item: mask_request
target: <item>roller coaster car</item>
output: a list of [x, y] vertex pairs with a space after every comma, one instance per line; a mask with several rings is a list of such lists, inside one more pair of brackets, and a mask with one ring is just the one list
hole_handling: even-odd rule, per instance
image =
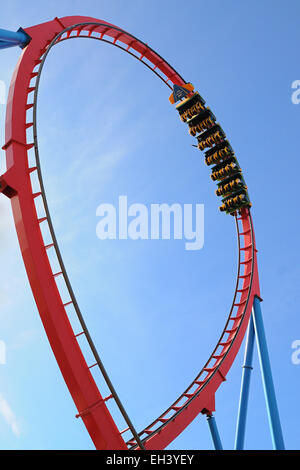
[[247, 190], [243, 189], [241, 190], [236, 192], [228, 197], [227, 197], [222, 200], [223, 204], [218, 208], [221, 212], [225, 212], [234, 215], [236, 212], [244, 207], [251, 207], [251, 203], [248, 195]]
[[234, 175], [238, 176], [241, 172], [241, 168], [240, 168], [236, 158], [235, 156], [231, 156], [223, 162], [220, 163], [216, 165], [212, 168], [212, 172], [210, 176], [213, 181], [222, 180], [229, 177]]
[[231, 176], [230, 177], [225, 179], [218, 183], [218, 189], [215, 191], [217, 196], [224, 196], [229, 195], [241, 189], [243, 189], [247, 190], [247, 187], [245, 183], [244, 179], [240, 173], [239, 174]]
[[212, 147], [216, 144], [218, 144], [224, 140], [225, 140], [226, 136], [219, 124], [216, 124], [204, 132], [197, 136], [198, 143], [198, 147], [201, 151], [208, 147]]
[[173, 86], [173, 90], [169, 98], [170, 103], [173, 104], [179, 101], [181, 101], [191, 96], [194, 92], [194, 85], [189, 82], [182, 85], [174, 84]]
[[251, 208], [251, 204], [241, 169], [236, 158], [233, 150], [229, 143], [223, 130], [219, 124], [215, 122], [216, 118], [209, 108], [205, 108], [205, 102], [198, 92], [194, 92], [194, 88], [192, 84], [188, 83], [183, 86], [174, 85], [173, 92], [169, 98], [172, 104], [179, 102], [176, 106], [182, 121], [188, 124], [190, 135], [197, 137], [198, 145], [193, 145], [201, 150], [208, 148], [205, 152], [205, 162], [208, 166], [213, 165], [212, 172], [210, 176], [213, 181], [219, 181], [216, 195], [222, 197], [222, 204], [219, 208], [221, 212], [233, 215], [238, 211], [245, 207]]
[[197, 91], [190, 96], [176, 105], [176, 108], [179, 113], [181, 120], [184, 122], [196, 115], [200, 112], [205, 109], [205, 101], [200, 95]]
[[206, 165], [210, 166], [210, 165], [219, 163], [224, 160], [234, 155], [233, 149], [227, 140], [226, 140], [214, 146], [214, 147], [210, 149], [205, 152], [205, 161]]
[[200, 133], [213, 126], [215, 123], [216, 118], [209, 108], [206, 108], [196, 115], [187, 121], [189, 127], [189, 131], [190, 135], [194, 136], [198, 133]]

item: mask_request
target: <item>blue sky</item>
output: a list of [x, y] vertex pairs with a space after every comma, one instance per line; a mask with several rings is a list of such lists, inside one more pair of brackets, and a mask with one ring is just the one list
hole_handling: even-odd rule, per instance
[[[191, 147], [193, 140], [168, 101], [169, 90], [142, 65], [117, 49], [97, 41], [76, 40], [59, 44], [49, 55], [41, 82], [39, 105], [39, 139], [42, 165], [51, 213], [67, 268], [80, 305], [106, 367], [137, 429], [147, 425], [179, 395], [204, 364], [222, 331], [234, 291], [236, 267], [236, 244], [233, 218], [220, 213], [212, 182], [200, 152]], [[297, 176], [300, 168], [297, 152], [300, 106], [292, 103], [292, 82], [300, 78], [298, 53], [300, 4], [296, 1], [237, 2], [233, 0], [209, 2], [191, 0], [187, 5], [174, 1], [52, 1], [45, 5], [31, 0], [6, 2], [1, 11], [1, 28], [15, 30], [66, 15], [88, 15], [114, 23], [146, 42], [170, 62], [202, 94], [224, 128], [243, 168], [253, 206], [265, 324], [286, 447], [300, 449], [299, 423], [300, 411], [298, 395], [300, 367], [291, 363], [292, 341], [300, 339], [299, 316], [299, 216]], [[7, 364], [0, 366], [0, 449], [92, 449], [93, 445], [82, 423], [75, 419], [76, 411], [59, 371], [40, 321], [23, 266], [8, 200], [0, 199], [1, 270], [0, 275], [0, 338], [7, 344]], [[99, 240], [96, 236], [96, 207], [103, 202], [116, 204], [119, 195], [127, 195], [129, 203], [203, 203], [205, 207], [205, 242], [203, 250], [191, 252], [184, 250], [184, 241], [148, 240]], [[224, 448], [233, 448], [243, 354], [243, 347], [234, 365], [216, 396], [216, 416]], [[258, 362], [255, 354], [250, 397], [246, 448], [269, 449], [271, 445]], [[213, 447], [205, 418], [200, 415], [169, 449], [205, 449]], [[16, 48], [0, 51], [1, 79], [8, 85], [21, 50]], [[0, 104], [1, 139], [4, 143], [5, 106]], [[5, 155], [1, 150], [0, 169], [5, 171]]]

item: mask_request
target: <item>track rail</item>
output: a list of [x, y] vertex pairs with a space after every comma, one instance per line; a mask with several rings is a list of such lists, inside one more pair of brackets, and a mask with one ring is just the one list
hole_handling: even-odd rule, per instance
[[[23, 53], [14, 73], [9, 94], [6, 123], [6, 143], [7, 171], [0, 180], [2, 192], [10, 197], [19, 241], [30, 284], [50, 343], [67, 385], [78, 410], [77, 417], [81, 417], [97, 449], [158, 449], [166, 447], [200, 412], [210, 414], [214, 409], [214, 394], [224, 380], [243, 339], [251, 311], [254, 294], [259, 296], [259, 290], [254, 233], [250, 210], [244, 209], [236, 220], [238, 243], [238, 273], [233, 303], [223, 332], [211, 356], [201, 371], [179, 398], [161, 415], [141, 432], [137, 433], [118, 396], [101, 361], [79, 308], [61, 256], [50, 215], [41, 172], [37, 134], [37, 103], [40, 78], [47, 55], [53, 46], [68, 39], [79, 38], [88, 38], [100, 40], [118, 47], [143, 63], [172, 90], [172, 84], [185, 85], [185, 81], [163, 58], [147, 45], [122, 29], [108, 23], [87, 17], [66, 17], [26, 29], [32, 40]], [[115, 401], [127, 425], [123, 431], [119, 431], [107, 407], [111, 399]], [[103, 399], [91, 371], [98, 365], [110, 393]], [[91, 365], [87, 364], [79, 343], [83, 335], [86, 339], [95, 360]], [[68, 313], [70, 306], [74, 308], [81, 326], [81, 331], [73, 331]], [[64, 301], [56, 280], [62, 278], [69, 296]], [[54, 272], [51, 261], [50, 251], [54, 253], [60, 269]], [[29, 167], [29, 151], [34, 149], [35, 163]], [[45, 224], [51, 239], [47, 241], [42, 228]], [[122, 436], [131, 431], [132, 436], [126, 443]], [[33, 189], [33, 175], [37, 175], [38, 187]], [[39, 201], [42, 201], [42, 214], [38, 208]]]

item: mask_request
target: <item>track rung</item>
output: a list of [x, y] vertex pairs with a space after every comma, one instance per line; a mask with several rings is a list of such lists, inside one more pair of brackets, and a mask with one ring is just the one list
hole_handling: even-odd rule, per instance
[[42, 192], [35, 192], [37, 193], [33, 193], [33, 197], [34, 199], [39, 196], [42, 195]]
[[92, 37], [91, 36], [95, 28], [90, 28], [89, 30], [88, 37]]
[[120, 434], [122, 434], [126, 432], [131, 428], [128, 427], [126, 428], [121, 431], [120, 430]]
[[217, 355], [212, 355], [211, 357], [214, 359], [218, 360], [224, 356], [224, 352], [223, 354]]
[[83, 331], [75, 335], [76, 338], [86, 333], [84, 332], [86, 331]]
[[172, 406], [171, 409], [175, 411], [177, 411], [181, 409], [181, 407], [177, 406]]
[[169, 420], [166, 418], [160, 418], [157, 420], [163, 423], [167, 422]]
[[37, 167], [36, 166], [34, 167], [29, 168], [29, 173], [33, 172], [33, 171], [37, 170]]
[[50, 243], [52, 244], [45, 245], [45, 249], [47, 250], [55, 245], [53, 244], [55, 243]]
[[241, 265], [245, 265], [251, 262], [252, 261], [252, 257], [250, 258], [246, 261], [240, 262]]
[[233, 321], [238, 320], [239, 320], [243, 315], [244, 314], [240, 314], [240, 315], [233, 317], [230, 318], [230, 320], [235, 320]]
[[54, 278], [59, 276], [63, 274], [62, 270], [61, 272], [58, 272], [54, 274], [53, 275]]
[[43, 221], [47, 220], [47, 217], [43, 217], [39, 219], [38, 218], [38, 223], [42, 223]]
[[232, 341], [227, 341], [219, 343], [220, 346], [227, 346], [232, 343], [230, 342]]
[[62, 305], [65, 307], [73, 303], [73, 301], [70, 301], [64, 304]]
[[234, 305], [235, 307], [239, 307], [245, 304], [247, 300], [247, 299], [241, 302], [235, 303]]
[[238, 328], [239, 327], [235, 327], [235, 328], [229, 330], [225, 330], [225, 334], [226, 333], [230, 334], [235, 332]]
[[251, 276], [251, 272], [247, 273], [249, 274], [241, 275], [238, 277], [241, 279], [245, 279], [250, 276]]
[[98, 365], [97, 361], [96, 363], [95, 363], [88, 367], [90, 369]]
[[109, 395], [102, 400], [105, 402], [113, 398], [113, 394], [111, 394]]
[[240, 251], [244, 251], [249, 249], [252, 248], [253, 244], [251, 242], [250, 244], [244, 247], [240, 248]]
[[239, 289], [236, 291], [242, 293], [250, 289], [248, 288], [251, 286], [246, 286], [246, 287]]

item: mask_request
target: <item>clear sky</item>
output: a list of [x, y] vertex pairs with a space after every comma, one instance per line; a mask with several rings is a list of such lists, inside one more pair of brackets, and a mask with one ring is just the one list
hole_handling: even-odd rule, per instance
[[[74, 40], [56, 46], [49, 55], [41, 82], [38, 127], [42, 166], [50, 208], [67, 269], [80, 305], [104, 363], [137, 429], [148, 424], [181, 393], [201, 369], [216, 343], [225, 323], [235, 286], [236, 246], [234, 220], [218, 211], [218, 201], [201, 153], [191, 146], [193, 142], [168, 100], [169, 90], [142, 65], [116, 48], [96, 41]], [[69, 0], [45, 2], [12, 0], [1, 7], [1, 28], [16, 30], [52, 19], [56, 16], [86, 15], [112, 22], [146, 42], [168, 60], [203, 96], [222, 124], [243, 168], [253, 206], [265, 324], [286, 447], [300, 449], [299, 410], [300, 365], [292, 364], [292, 342], [300, 338], [299, 317], [299, 266], [298, 141], [300, 106], [292, 103], [292, 83], [300, 78], [298, 50], [300, 5], [298, 1], [256, 0], [251, 2], [191, 0], [187, 3], [175, 1], [139, 0], [121, 1]], [[17, 241], [9, 200], [0, 198], [0, 303], [0, 338], [7, 346], [6, 365], [0, 365], [0, 449], [92, 449], [93, 445], [82, 423], [75, 419], [76, 410], [58, 369], [41, 323], [26, 276]], [[201, 203], [205, 205], [205, 244], [201, 251], [185, 251], [183, 240], [99, 240], [96, 236], [96, 208], [102, 203], [116, 204], [119, 195], [127, 195], [129, 203]], [[243, 356], [242, 348], [234, 365], [216, 396], [216, 417], [224, 448], [233, 448]], [[249, 408], [246, 448], [269, 449], [271, 445], [257, 356], [255, 352]], [[213, 447], [205, 418], [200, 416], [168, 447], [172, 449], [205, 449]], [[8, 85], [21, 50], [17, 48], [0, 51], [1, 79]], [[5, 105], [0, 104], [1, 140], [4, 144]], [[1, 172], [5, 171], [5, 156], [1, 149]]]

